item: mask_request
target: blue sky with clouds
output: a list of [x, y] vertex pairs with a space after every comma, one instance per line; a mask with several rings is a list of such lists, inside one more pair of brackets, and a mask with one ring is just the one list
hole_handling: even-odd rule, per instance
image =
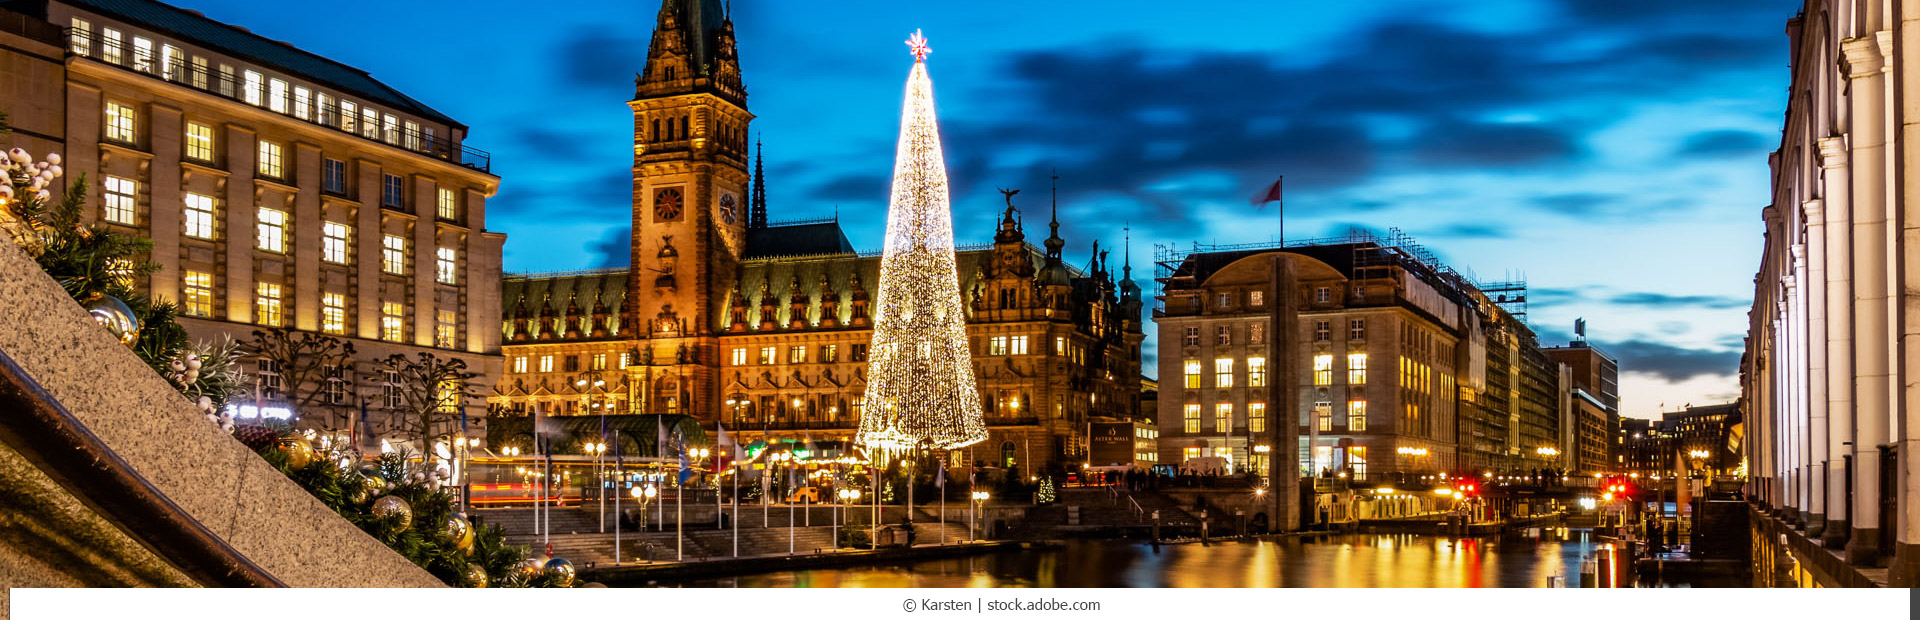
[[[1622, 406], [1629, 415], [1731, 399], [1768, 189], [1766, 154], [1776, 146], [1788, 75], [1784, 23], [1800, 5], [1796, 0], [1404, 0], [1340, 3], [1295, 1], [1182, 3], [1117, 0], [935, 2], [736, 0], [733, 10], [756, 132], [765, 138], [771, 218], [796, 219], [839, 214], [856, 247], [879, 248], [902, 90], [911, 61], [900, 41], [914, 28], [925, 28], [952, 179], [957, 233], [962, 244], [988, 240], [999, 186], [1023, 188], [1027, 213], [1043, 215], [1048, 172], [1057, 168], [1068, 258], [1083, 262], [1094, 238], [1115, 247], [1131, 223], [1133, 264], [1147, 287], [1153, 244], [1265, 242], [1274, 232], [1271, 214], [1252, 211], [1247, 198], [1284, 173], [1289, 239], [1396, 227], [1417, 238], [1447, 263], [1484, 280], [1528, 279], [1532, 322], [1546, 341], [1565, 341], [1575, 317], [1586, 317], [1593, 341], [1623, 361]], [[400, 3], [342, 0], [294, 16], [285, 5], [244, 0], [175, 0], [183, 5], [361, 68], [473, 127], [468, 144], [492, 152], [503, 190], [489, 204], [489, 228], [508, 233], [509, 271], [572, 270], [626, 260], [632, 77], [642, 66], [658, 2], [642, 0], [551, 3], [433, 0]]]

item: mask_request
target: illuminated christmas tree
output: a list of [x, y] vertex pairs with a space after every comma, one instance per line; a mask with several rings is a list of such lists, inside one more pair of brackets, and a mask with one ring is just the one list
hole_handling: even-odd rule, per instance
[[856, 441], [881, 461], [916, 448], [956, 448], [982, 441], [987, 436], [970, 354], [956, 269], [948, 183], [933, 102], [932, 86], [924, 60], [929, 51], [924, 37], [917, 30], [907, 42], [916, 60], [908, 80], [895, 169], [870, 352], [864, 415]]

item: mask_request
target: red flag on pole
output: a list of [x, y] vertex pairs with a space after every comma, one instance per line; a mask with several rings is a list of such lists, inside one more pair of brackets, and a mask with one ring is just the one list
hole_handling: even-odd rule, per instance
[[1283, 176], [1278, 179], [1269, 187], [1258, 194], [1253, 198], [1252, 203], [1255, 207], [1264, 208], [1271, 203], [1282, 203], [1282, 183], [1284, 178]]

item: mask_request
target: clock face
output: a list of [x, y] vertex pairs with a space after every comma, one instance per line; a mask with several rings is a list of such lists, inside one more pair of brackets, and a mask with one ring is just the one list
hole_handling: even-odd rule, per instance
[[734, 197], [730, 194], [723, 194], [720, 199], [719, 204], [719, 210], [721, 218], [725, 223], [730, 225], [736, 223], [737, 219], [737, 206]]
[[683, 198], [680, 188], [663, 188], [655, 190], [654, 197], [654, 208], [657, 221], [679, 221], [683, 208]]

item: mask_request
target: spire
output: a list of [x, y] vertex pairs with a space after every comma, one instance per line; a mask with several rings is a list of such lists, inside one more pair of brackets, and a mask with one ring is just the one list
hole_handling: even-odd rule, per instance
[[1050, 235], [1044, 242], [1048, 263], [1058, 263], [1061, 259], [1065, 243], [1058, 233], [1059, 228], [1057, 202], [1057, 169], [1051, 178], [1050, 187], [1052, 194], [1052, 213], [1049, 225]]
[[756, 150], [753, 174], [752, 195], [750, 201], [749, 228], [767, 228], [767, 214], [764, 181], [763, 159], [764, 149], [760, 142], [757, 138], [755, 144]]

